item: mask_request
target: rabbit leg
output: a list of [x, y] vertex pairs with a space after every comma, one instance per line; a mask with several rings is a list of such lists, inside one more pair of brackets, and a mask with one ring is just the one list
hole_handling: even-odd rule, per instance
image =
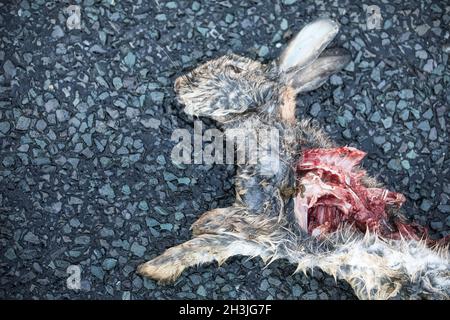
[[277, 217], [270, 218], [261, 214], [251, 214], [245, 208], [237, 206], [231, 206], [233, 207], [215, 209], [204, 213], [191, 227], [194, 236], [205, 234], [233, 234], [238, 238], [251, 241], [255, 241], [259, 243], [267, 243], [267, 240], [273, 238], [278, 237], [280, 228], [278, 224]]
[[139, 266], [137, 271], [140, 275], [152, 278], [161, 282], [171, 282], [178, 278], [185, 268], [215, 261], [221, 264], [230, 257], [236, 255], [242, 255], [255, 257], [260, 255], [264, 258], [269, 255], [268, 251], [263, 245], [227, 234], [228, 235], [220, 235], [204, 234], [177, 246], [168, 249], [161, 255]]
[[244, 209], [239, 207], [229, 207], [225, 208], [219, 208], [208, 211], [203, 214], [191, 227], [194, 237], [203, 234], [219, 234], [225, 231], [233, 231], [231, 230], [226, 230], [226, 226], [230, 224], [230, 222], [236, 220], [236, 218], [242, 217], [245, 213]]

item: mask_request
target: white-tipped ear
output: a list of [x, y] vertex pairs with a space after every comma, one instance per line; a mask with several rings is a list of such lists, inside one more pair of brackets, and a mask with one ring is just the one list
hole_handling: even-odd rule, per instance
[[285, 72], [293, 67], [301, 69], [307, 66], [315, 60], [325, 48], [333, 39], [339, 31], [339, 24], [331, 19], [322, 18], [308, 24], [299, 32], [282, 53], [279, 60], [279, 67], [280, 71]]
[[285, 76], [287, 82], [294, 90], [297, 94], [300, 93], [314, 90], [322, 85], [333, 74], [344, 68], [351, 60], [351, 55], [347, 50], [340, 48], [336, 48], [334, 49], [327, 49], [315, 60], [304, 68], [300, 70], [295, 69], [294, 71], [288, 72]]

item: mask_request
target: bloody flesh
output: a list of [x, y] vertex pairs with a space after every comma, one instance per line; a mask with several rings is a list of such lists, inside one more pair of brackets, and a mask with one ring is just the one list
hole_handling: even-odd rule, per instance
[[319, 236], [325, 233], [334, 231], [343, 223], [353, 224], [356, 228], [363, 232], [370, 230], [388, 238], [399, 238], [400, 236], [417, 239], [427, 236], [426, 230], [418, 225], [408, 224], [389, 216], [388, 208], [398, 208], [405, 202], [405, 197], [401, 194], [381, 188], [371, 188], [363, 185], [362, 178], [366, 173], [358, 167], [361, 161], [365, 157], [366, 153], [355, 148], [349, 147], [340, 147], [328, 149], [310, 149], [303, 152], [302, 158], [298, 163], [296, 169], [298, 186], [300, 191], [295, 198], [295, 216], [301, 229], [314, 236]]

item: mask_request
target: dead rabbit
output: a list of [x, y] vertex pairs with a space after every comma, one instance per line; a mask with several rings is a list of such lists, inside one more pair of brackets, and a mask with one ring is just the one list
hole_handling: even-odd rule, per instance
[[[336, 146], [317, 125], [306, 119], [295, 120], [295, 95], [318, 88], [334, 73], [342, 69], [352, 59], [344, 49], [325, 49], [339, 31], [339, 24], [329, 19], [319, 19], [307, 25], [296, 35], [277, 60], [265, 65], [253, 60], [232, 54], [207, 62], [175, 80], [175, 91], [187, 114], [212, 118], [221, 124], [224, 129], [241, 128], [260, 130], [276, 127], [280, 138], [278, 153], [280, 164], [271, 175], [260, 175], [261, 167], [272, 162], [239, 165], [236, 181], [236, 201], [232, 207], [214, 209], [203, 214], [192, 226], [193, 239], [168, 249], [161, 255], [139, 266], [138, 271], [141, 275], [163, 282], [173, 281], [188, 267], [216, 261], [220, 264], [230, 257], [236, 255], [260, 257], [267, 263], [280, 258], [286, 259], [297, 266], [297, 272], [319, 268], [338, 279], [348, 281], [359, 299], [417, 298], [448, 299], [450, 290], [448, 246], [430, 244], [423, 229], [402, 219], [399, 208], [405, 199], [401, 194], [386, 190], [373, 178], [369, 177], [358, 165], [366, 153], [354, 148]], [[260, 143], [257, 148], [264, 149], [269, 146]]]

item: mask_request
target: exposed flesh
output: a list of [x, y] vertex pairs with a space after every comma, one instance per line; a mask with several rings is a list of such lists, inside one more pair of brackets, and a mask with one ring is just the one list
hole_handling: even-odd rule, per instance
[[302, 190], [295, 196], [295, 215], [300, 228], [311, 235], [315, 236], [334, 231], [343, 223], [353, 224], [356, 228], [363, 232], [370, 230], [388, 238], [400, 238], [400, 236], [417, 239], [427, 236], [426, 229], [418, 225], [405, 223], [389, 214], [389, 208], [398, 208], [405, 202], [405, 198], [402, 194], [379, 188], [369, 188], [363, 185], [361, 178], [366, 174], [358, 166], [367, 153], [348, 146], [329, 149], [313, 149], [305, 150], [301, 159], [298, 163], [296, 169], [298, 189]]

